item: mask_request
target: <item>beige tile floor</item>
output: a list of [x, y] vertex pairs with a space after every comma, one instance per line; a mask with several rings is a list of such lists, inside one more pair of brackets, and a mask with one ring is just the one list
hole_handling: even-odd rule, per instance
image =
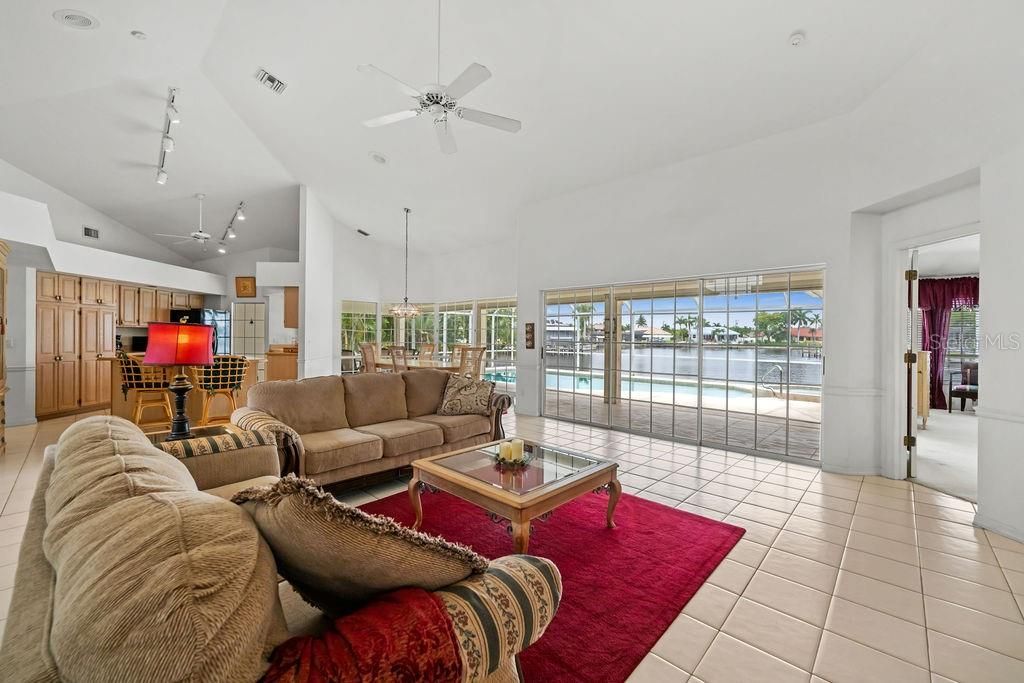
[[[625, 490], [654, 501], [747, 528], [747, 533], [640, 664], [629, 680], [637, 682], [825, 681], [1024, 682], [1024, 544], [970, 526], [975, 511], [972, 503], [908, 482], [822, 473], [814, 467], [696, 447], [548, 419], [509, 415], [509, 432], [619, 461]], [[0, 465], [0, 630], [9, 603], [17, 552], [42, 452], [74, 418], [8, 429], [8, 451]], [[404, 482], [397, 481], [347, 493], [343, 499], [358, 505], [404, 489]]]

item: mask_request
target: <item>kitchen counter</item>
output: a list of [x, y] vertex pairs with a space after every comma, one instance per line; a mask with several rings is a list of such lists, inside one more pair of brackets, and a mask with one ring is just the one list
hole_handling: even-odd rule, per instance
[[[131, 420], [136, 391], [130, 390], [126, 394], [122, 391], [121, 362], [119, 358], [107, 358], [111, 366], [111, 414]], [[235, 399], [238, 407], [245, 406], [248, 389], [257, 382], [257, 359], [252, 359], [240, 389], [236, 392]], [[194, 388], [188, 394], [186, 401], [186, 411], [192, 426], [198, 426], [202, 410], [202, 398], [200, 390]], [[230, 416], [230, 405], [225, 397], [219, 396], [213, 400], [210, 409], [211, 421], [222, 421]], [[154, 420], [159, 413], [159, 409], [148, 409], [142, 418], [147, 421]], [[166, 367], [163, 371], [169, 382], [175, 375], [178, 368]], [[140, 360], [144, 354], [127, 354]]]

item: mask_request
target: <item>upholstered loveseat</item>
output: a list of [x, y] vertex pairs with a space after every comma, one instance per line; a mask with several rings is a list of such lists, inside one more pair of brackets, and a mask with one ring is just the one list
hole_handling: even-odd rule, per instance
[[[276, 446], [255, 454], [249, 449], [180, 460], [152, 446], [136, 426], [117, 417], [93, 417], [74, 424], [45, 453], [22, 544], [0, 656], [0, 679], [7, 681], [254, 681], [264, 673], [273, 649], [292, 636], [319, 633], [328, 623], [323, 615], [298, 598], [287, 582], [279, 581], [274, 555], [244, 508], [200, 489], [222, 491], [227, 481], [259, 483], [277, 480]], [[541, 635], [559, 600], [560, 584], [557, 569], [548, 560], [526, 556], [510, 556], [492, 561], [489, 569], [436, 592], [453, 624], [458, 620], [457, 657], [462, 661], [459, 680], [504, 683], [518, 680], [514, 655]], [[417, 648], [416, 633], [394, 638], [399, 647]], [[367, 666], [389, 666], [386, 657]], [[470, 603], [474, 618], [465, 618]]]
[[478, 445], [504, 437], [500, 418], [510, 403], [509, 396], [497, 394], [493, 397], [488, 415], [437, 415], [450, 373], [431, 369], [418, 369], [395, 374], [377, 373], [262, 382], [249, 389], [246, 407], [237, 409], [232, 415], [231, 421], [241, 428], [270, 430], [277, 435], [283, 471], [326, 484], [402, 467], [417, 459]]

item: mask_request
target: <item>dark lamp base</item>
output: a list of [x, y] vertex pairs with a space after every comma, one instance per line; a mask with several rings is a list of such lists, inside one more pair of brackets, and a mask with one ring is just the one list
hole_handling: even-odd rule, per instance
[[168, 390], [174, 394], [174, 409], [175, 413], [172, 419], [170, 433], [165, 440], [170, 441], [192, 438], [189, 420], [186, 411], [186, 398], [189, 391], [193, 388], [186, 375], [180, 372], [168, 386]]

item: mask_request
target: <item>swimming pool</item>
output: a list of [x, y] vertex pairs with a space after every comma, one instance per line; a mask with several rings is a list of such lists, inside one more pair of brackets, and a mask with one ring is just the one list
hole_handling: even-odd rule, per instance
[[[698, 387], [696, 382], [677, 379], [674, 383], [669, 382], [646, 381], [622, 377], [621, 396], [630, 396], [635, 399], [645, 396], [652, 396], [666, 399], [661, 402], [671, 402], [673, 395], [677, 398], [686, 397], [698, 397]], [[556, 389], [562, 392], [589, 393], [603, 394], [604, 386], [603, 377], [582, 376], [550, 371], [546, 373], [545, 385], [547, 389]], [[754, 391], [736, 387], [724, 387], [705, 384], [702, 393], [706, 398], [750, 398]]]

